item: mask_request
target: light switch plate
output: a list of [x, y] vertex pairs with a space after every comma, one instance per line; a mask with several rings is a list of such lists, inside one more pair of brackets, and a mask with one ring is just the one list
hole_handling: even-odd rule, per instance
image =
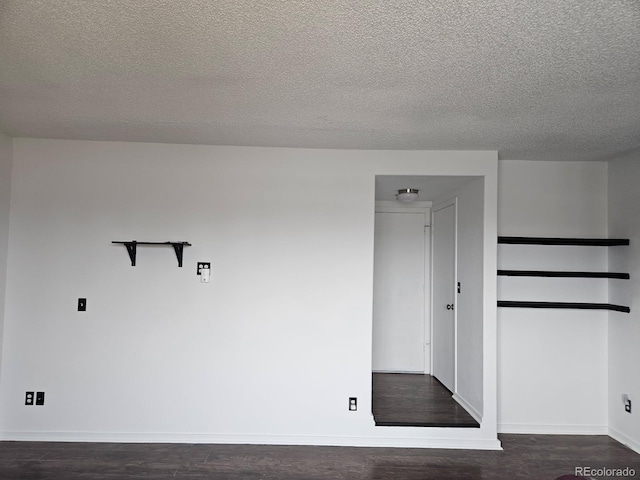
[[210, 266], [211, 266], [210, 262], [197, 262], [197, 275], [201, 275], [202, 271], [203, 270], [208, 269], [206, 270], [210, 270]]

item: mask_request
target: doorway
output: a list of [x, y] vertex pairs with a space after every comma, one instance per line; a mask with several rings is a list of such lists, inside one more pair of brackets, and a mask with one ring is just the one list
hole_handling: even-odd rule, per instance
[[456, 392], [456, 313], [455, 309], [456, 283], [457, 233], [457, 223], [456, 198], [436, 206], [433, 210], [433, 261], [432, 272], [433, 284], [432, 321], [433, 343], [433, 376], [451, 392]]
[[[466, 406], [456, 400], [456, 372], [457, 348], [456, 335], [457, 235], [456, 231], [457, 213], [456, 192], [478, 177], [428, 177], [382, 176], [376, 178], [376, 204], [374, 246], [374, 290], [372, 364], [372, 410], [376, 424], [380, 426], [428, 426], [479, 427], [478, 417], [470, 415]], [[409, 205], [399, 204], [393, 195], [403, 188], [419, 189], [419, 200]]]
[[429, 215], [429, 208], [377, 207], [375, 217], [375, 248], [374, 269], [373, 348], [372, 367], [374, 372], [383, 373], [419, 373], [424, 374], [430, 372], [429, 326], [427, 317], [429, 238], [427, 231]]

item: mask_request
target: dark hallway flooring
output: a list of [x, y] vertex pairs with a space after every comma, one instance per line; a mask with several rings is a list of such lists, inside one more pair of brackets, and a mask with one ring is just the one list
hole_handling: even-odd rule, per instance
[[187, 444], [44, 443], [40, 442], [0, 442], [0, 480], [85, 480], [108, 479], [126, 480], [143, 478], [147, 480], [192, 479], [238, 480], [449, 480], [511, 480], [516, 479], [539, 480], [553, 480], [563, 475], [573, 474], [576, 467], [607, 468], [631, 468], [640, 476], [640, 456], [607, 436], [555, 436], [501, 435], [504, 451], [480, 451], [458, 450], [285, 446]]
[[451, 394], [440, 382], [430, 375], [389, 373], [373, 373], [372, 388], [372, 409], [375, 421], [377, 426], [420, 426], [443, 427], [480, 427], [475, 419], [452, 398]]

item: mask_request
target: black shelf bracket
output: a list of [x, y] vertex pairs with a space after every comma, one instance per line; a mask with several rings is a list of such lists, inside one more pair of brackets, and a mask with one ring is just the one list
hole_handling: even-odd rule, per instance
[[136, 266], [137, 246], [140, 245], [169, 245], [173, 247], [176, 255], [179, 267], [183, 267], [183, 251], [185, 246], [192, 246], [189, 242], [182, 241], [178, 242], [141, 242], [134, 240], [130, 241], [112, 241], [113, 244], [123, 244], [126, 248], [131, 261], [131, 266]]
[[131, 265], [133, 266], [137, 265], [136, 264], [137, 244], [138, 243], [134, 241], [132, 242], [124, 243], [125, 246], [129, 255], [131, 261]]
[[185, 243], [180, 242], [182, 243], [172, 243], [175, 252], [179, 267], [182, 267], [183, 263], [183, 251], [185, 244]]

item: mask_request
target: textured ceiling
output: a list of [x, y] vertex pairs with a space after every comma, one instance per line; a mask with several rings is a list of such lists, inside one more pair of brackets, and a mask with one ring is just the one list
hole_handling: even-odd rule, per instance
[[498, 149], [502, 159], [593, 160], [640, 147], [640, 1], [634, 0], [211, 0], [0, 0], [0, 130], [11, 136], [238, 145], [374, 149]]

